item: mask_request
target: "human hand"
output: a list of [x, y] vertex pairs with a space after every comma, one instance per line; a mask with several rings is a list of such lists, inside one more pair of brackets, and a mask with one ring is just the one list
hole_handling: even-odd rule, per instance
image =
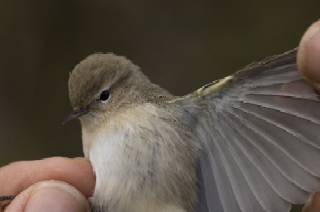
[[[304, 35], [301, 41], [299, 46], [298, 53], [297, 62], [299, 70], [302, 75], [316, 90], [320, 91], [320, 20], [311, 25]], [[318, 192], [313, 195], [312, 199], [309, 203], [305, 205], [303, 212], [316, 212], [320, 211], [320, 192]]]
[[[42, 160], [16, 162], [0, 168], [0, 181], [1, 183], [0, 196], [19, 194], [6, 209], [6, 212], [48, 211], [47, 212], [53, 211], [70, 212], [90, 211], [90, 207], [86, 198], [91, 196], [95, 185], [95, 179], [90, 162], [84, 159], [80, 158], [71, 159], [67, 158], [56, 157]], [[2, 207], [1, 202], [0, 203], [0, 212]]]
[[320, 21], [317, 21], [310, 26], [302, 38], [299, 45], [297, 57], [297, 62], [298, 68], [301, 74], [308, 82], [311, 85], [317, 90], [320, 91]]

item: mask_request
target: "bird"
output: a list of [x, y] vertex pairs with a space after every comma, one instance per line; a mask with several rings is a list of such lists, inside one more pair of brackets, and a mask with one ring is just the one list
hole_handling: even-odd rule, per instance
[[250, 65], [230, 76], [212, 82], [189, 94], [182, 96], [175, 96], [149, 80], [142, 72], [139, 67], [124, 57], [109, 53], [96, 53], [89, 56], [78, 64], [70, 74], [68, 85], [70, 102], [74, 111], [65, 119], [64, 124], [77, 117], [80, 121], [82, 128], [82, 140], [84, 155], [91, 162], [96, 178], [96, 184], [90, 202], [94, 211], [109, 212], [231, 212], [289, 211], [292, 204], [303, 204], [309, 201], [312, 193], [320, 190], [320, 95], [305, 80], [298, 72], [296, 61], [297, 48], [280, 55]]

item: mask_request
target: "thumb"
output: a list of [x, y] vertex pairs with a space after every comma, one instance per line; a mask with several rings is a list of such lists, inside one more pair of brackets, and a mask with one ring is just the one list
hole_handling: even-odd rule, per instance
[[64, 212], [89, 212], [90, 208], [87, 200], [77, 189], [70, 185], [64, 182], [54, 181], [44, 181], [35, 184], [22, 192], [17, 196], [7, 208], [4, 212], [44, 212], [42, 211], [51, 212], [57, 212], [55, 211]]
[[299, 45], [297, 57], [297, 62], [298, 68], [303, 77], [316, 89], [320, 92], [320, 21], [317, 21], [310, 26], [302, 38]]

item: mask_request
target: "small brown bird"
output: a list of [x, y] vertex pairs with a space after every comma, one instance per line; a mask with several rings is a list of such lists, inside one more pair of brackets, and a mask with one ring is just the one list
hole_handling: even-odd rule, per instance
[[209, 84], [186, 96], [174, 96], [152, 82], [140, 71], [138, 67], [125, 58], [111, 54], [95, 54], [90, 56], [75, 67], [69, 78], [69, 97], [74, 111], [64, 122], [78, 117], [82, 125], [83, 146], [85, 157], [91, 161], [96, 177], [96, 184], [93, 196], [90, 200], [96, 210], [111, 212], [230, 212], [290, 211], [291, 203], [302, 204], [309, 200], [311, 192], [320, 190], [320, 103], [319, 96], [304, 80], [298, 73], [296, 65], [296, 49], [282, 55], [251, 65], [234, 75]]

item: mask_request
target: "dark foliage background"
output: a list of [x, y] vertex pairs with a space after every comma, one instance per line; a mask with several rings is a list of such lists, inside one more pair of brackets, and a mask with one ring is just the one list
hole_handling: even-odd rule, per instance
[[297, 46], [301, 37], [308, 26], [319, 18], [320, 1], [228, 1], [224, 2], [210, 1], [88, 1], [75, 0], [28, 1], [0, 0], [0, 156], [0, 166], [16, 160], [30, 160], [53, 156], [64, 156], [71, 157], [82, 156], [80, 125], [76, 120], [65, 126], [61, 125], [62, 121], [71, 111], [67, 90], [67, 82], [69, 73], [78, 62], [94, 52], [113, 52], [120, 55], [124, 55], [142, 68], [143, 72], [150, 77], [152, 81], [161, 85], [176, 95], [186, 94], [211, 81], [228, 75], [254, 61], [258, 61], [268, 56], [282, 53]]

